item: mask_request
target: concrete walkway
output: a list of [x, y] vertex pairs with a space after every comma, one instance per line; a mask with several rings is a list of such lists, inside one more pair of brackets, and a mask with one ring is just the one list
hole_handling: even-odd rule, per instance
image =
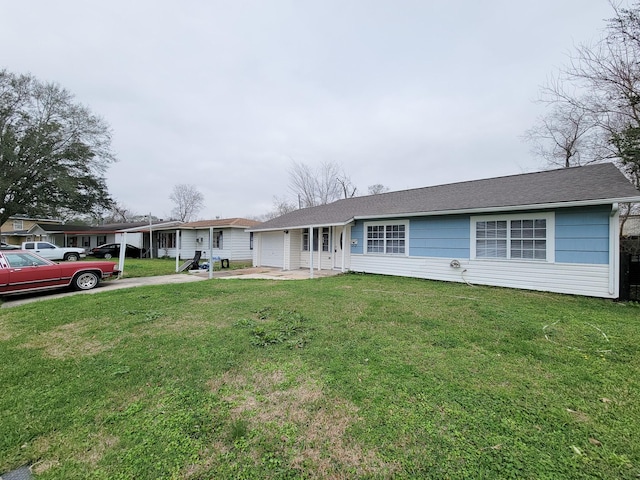
[[[219, 271], [214, 273], [214, 278], [224, 279], [229, 278], [269, 279], [274, 280], [297, 280], [310, 279], [310, 273], [309, 269], [290, 270], [286, 271], [272, 267], [254, 267], [244, 269]], [[319, 278], [337, 275], [342, 272], [335, 270], [314, 270], [313, 274], [313, 278]]]
[[[174, 284], [206, 280], [210, 277], [207, 271], [199, 271], [195, 273], [186, 273], [148, 277], [114, 279], [101, 282], [99, 286], [91, 290], [85, 291], [53, 290], [44, 292], [24, 294], [3, 297], [1, 308], [8, 308], [33, 302], [81, 294], [93, 294], [107, 291], [141, 286]], [[304, 269], [289, 271], [268, 267], [256, 267], [244, 269], [215, 271], [212, 279], [259, 279], [282, 280], [295, 280], [310, 279], [309, 269]], [[314, 278], [332, 276], [340, 273], [339, 271], [323, 270], [314, 272]]]

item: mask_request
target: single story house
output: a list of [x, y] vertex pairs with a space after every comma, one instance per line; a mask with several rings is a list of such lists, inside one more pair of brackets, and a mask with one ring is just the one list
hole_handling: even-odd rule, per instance
[[92, 248], [108, 243], [120, 243], [123, 231], [130, 232], [126, 239], [128, 243], [148, 251], [150, 243], [149, 238], [149, 229], [180, 225], [180, 221], [170, 221], [168, 222], [158, 222], [150, 225], [149, 222], [137, 222], [106, 224], [94, 226], [67, 224], [50, 224], [38, 223], [32, 226], [27, 232], [26, 241], [36, 239], [49, 241], [59, 246], [80, 247], [88, 251]]
[[164, 246], [161, 247], [162, 232], [170, 228], [176, 228], [184, 222], [177, 220], [169, 220], [167, 221], [159, 220], [155, 222], [142, 222], [126, 224], [122, 224], [114, 233], [113, 239], [105, 243], [122, 243], [123, 237], [125, 237], [125, 243], [141, 248], [143, 251], [143, 257], [148, 258], [156, 258], [165, 256], [165, 251]]
[[297, 210], [265, 222], [248, 230], [254, 233], [253, 266], [270, 266], [286, 270], [306, 268], [313, 277], [314, 270], [328, 269], [412, 277], [610, 298], [619, 296], [619, 223], [618, 204], [624, 202], [640, 202], [640, 194], [613, 164], [607, 163], [428, 187], [340, 200], [326, 205]]
[[27, 233], [28, 240], [45, 240], [60, 246], [85, 248], [87, 251], [99, 245], [107, 243], [114, 243], [117, 231], [125, 226], [130, 226], [130, 224], [110, 224], [98, 226], [92, 226], [73, 224], [58, 224], [58, 225], [38, 223], [30, 228]]
[[226, 218], [224, 219], [206, 220], [184, 223], [171, 228], [156, 229], [158, 251], [158, 255], [181, 259], [190, 259], [194, 258], [196, 251], [200, 251], [202, 260], [208, 259], [212, 256], [237, 261], [244, 261], [251, 262], [253, 257], [253, 233], [247, 232], [246, 229], [258, 225], [260, 222], [244, 218]]

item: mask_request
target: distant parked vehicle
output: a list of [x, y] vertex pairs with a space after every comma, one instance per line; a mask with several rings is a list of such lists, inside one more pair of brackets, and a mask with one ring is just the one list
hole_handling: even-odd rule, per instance
[[0, 295], [52, 289], [71, 286], [77, 290], [88, 290], [96, 287], [101, 280], [118, 274], [116, 263], [108, 261], [84, 261], [55, 263], [27, 250], [2, 250], [0, 254]]
[[0, 250], [9, 250], [20, 249], [20, 246], [8, 244], [4, 242], [0, 242]]
[[[98, 258], [102, 258], [109, 259], [113, 257], [119, 257], [120, 253], [120, 243], [112, 243], [110, 244], [105, 244], [91, 249], [90, 254]], [[126, 244], [125, 257], [140, 258], [141, 256], [142, 250], [139, 248], [129, 244]]]
[[30, 242], [23, 242], [22, 249], [30, 251], [50, 260], [55, 260], [76, 261], [87, 256], [84, 248], [72, 247], [59, 247], [56, 245], [49, 242], [39, 241], [34, 241]]

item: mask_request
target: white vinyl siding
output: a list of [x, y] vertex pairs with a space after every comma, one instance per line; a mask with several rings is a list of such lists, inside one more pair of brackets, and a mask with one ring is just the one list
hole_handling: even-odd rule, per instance
[[[231, 260], [245, 260], [250, 261], [253, 256], [250, 246], [250, 235], [241, 228], [226, 228], [224, 229], [218, 229], [213, 231], [213, 249], [212, 256], [217, 256]], [[209, 245], [210, 229], [186, 230], [181, 230], [180, 253], [180, 257], [184, 259], [193, 258], [195, 251], [201, 251], [203, 260], [210, 258]], [[176, 253], [176, 248], [172, 248], [167, 250], [167, 255], [175, 257]], [[161, 254], [166, 250], [160, 249]]]
[[528, 290], [534, 290], [608, 298], [617, 298], [617, 292], [610, 293], [609, 280], [609, 265], [599, 265], [555, 263], [525, 261], [521, 260], [505, 261], [493, 261], [460, 259], [461, 268], [451, 268], [450, 259], [442, 258], [378, 256], [361, 254], [352, 254], [350, 260], [350, 270], [356, 272], [391, 275], [457, 282], [467, 282], [471, 284], [488, 285]]

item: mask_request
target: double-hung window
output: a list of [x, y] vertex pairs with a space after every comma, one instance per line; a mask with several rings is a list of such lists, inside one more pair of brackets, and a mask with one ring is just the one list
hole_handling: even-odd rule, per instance
[[366, 223], [365, 226], [366, 253], [371, 254], [405, 255], [407, 251], [408, 235], [408, 227], [406, 222], [378, 222], [374, 223]]
[[213, 238], [212, 236], [213, 241], [212, 244], [214, 249], [222, 249], [223, 247], [223, 232], [221, 231], [214, 231], [213, 234]]
[[554, 262], [554, 233], [554, 217], [552, 213], [542, 213], [540, 214], [529, 214], [472, 218], [472, 258], [483, 259], [531, 260]]
[[[319, 239], [321, 236], [321, 248], [323, 252], [329, 252], [329, 228], [327, 227], [320, 228], [322, 229], [316, 228], [313, 229], [313, 251], [318, 251], [319, 243]], [[303, 230], [302, 237], [302, 251], [309, 251], [309, 228]]]

